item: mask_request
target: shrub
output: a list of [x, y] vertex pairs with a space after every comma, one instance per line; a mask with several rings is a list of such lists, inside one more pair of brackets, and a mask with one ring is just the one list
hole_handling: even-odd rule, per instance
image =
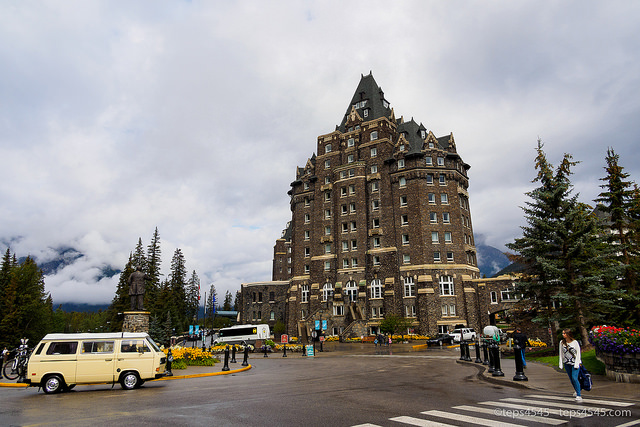
[[612, 326], [596, 326], [591, 329], [589, 336], [590, 343], [599, 351], [618, 354], [640, 353], [640, 331], [629, 328], [620, 328]]

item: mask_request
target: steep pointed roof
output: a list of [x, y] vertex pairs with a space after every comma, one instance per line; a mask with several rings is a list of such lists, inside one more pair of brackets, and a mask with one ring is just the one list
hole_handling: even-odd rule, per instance
[[410, 146], [407, 154], [412, 154], [421, 153], [424, 144], [424, 140], [423, 133], [426, 138], [427, 131], [422, 123], [418, 124], [412, 117], [411, 121], [405, 122], [399, 124], [397, 129], [399, 133], [403, 133]]
[[[392, 111], [388, 101], [384, 98], [384, 94], [382, 90], [377, 84], [371, 72], [367, 76], [361, 75], [361, 79], [349, 105], [341, 123], [338, 128], [341, 132], [345, 132], [347, 119], [352, 109], [355, 108], [360, 117], [367, 117], [365, 121], [374, 120], [381, 117], [389, 117]], [[365, 116], [364, 110], [369, 110]]]

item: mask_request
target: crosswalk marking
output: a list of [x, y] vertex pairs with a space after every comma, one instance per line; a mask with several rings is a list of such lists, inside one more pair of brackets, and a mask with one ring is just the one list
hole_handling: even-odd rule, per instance
[[634, 421], [630, 421], [630, 422], [619, 425], [616, 427], [629, 427], [633, 426], [638, 425], [640, 424], [640, 420], [636, 420]]
[[[502, 411], [505, 413], [502, 414], [494, 409], [471, 406], [463, 405], [453, 407], [452, 409], [462, 410], [471, 412], [480, 413], [512, 418], [508, 413], [508, 411]], [[553, 425], [558, 425], [566, 423], [566, 420], [534, 415], [523, 415], [519, 417], [528, 421], [534, 421], [542, 424]], [[540, 411], [531, 411], [532, 414], [541, 413]]]
[[[587, 398], [583, 398], [583, 403], [596, 404], [611, 406], [624, 407], [632, 406], [635, 404], [633, 403], [603, 400]], [[571, 401], [575, 402], [575, 398], [573, 397], [552, 396], [536, 395], [528, 395], [527, 397], [556, 400]]]
[[405, 416], [398, 417], [392, 418], [389, 420], [411, 425], [422, 427], [456, 427], [449, 424], [428, 420], [417, 418]]
[[485, 426], [500, 427], [521, 427], [521, 424], [515, 424], [497, 421], [495, 420], [485, 419], [452, 413], [436, 410], [429, 411], [420, 412], [425, 415], [434, 416], [442, 418], [446, 418], [467, 423], [476, 424]]
[[[553, 407], [557, 407], [565, 409], [583, 410], [588, 409], [595, 411], [604, 412], [608, 409], [605, 408], [597, 407], [581, 404], [571, 404], [556, 402], [530, 401], [532, 400], [513, 398], [503, 398], [502, 401], [521, 403], [525, 403], [539, 405], [543, 405]], [[575, 402], [575, 398], [573, 401]]]
[[[522, 405], [520, 404], [512, 404], [512, 403], [488, 401], [489, 402], [479, 402], [479, 404], [499, 407], [526, 411], [527, 410], [534, 412], [535, 411], [548, 410], [550, 415], [558, 415], [563, 416], [563, 408], [558, 408], [554, 409], [544, 405], [544, 401], [537, 404], [541, 406], [536, 406], [531, 403]], [[589, 415], [583, 412], [577, 412], [571, 415], [575, 418], [585, 418], [589, 416]]]

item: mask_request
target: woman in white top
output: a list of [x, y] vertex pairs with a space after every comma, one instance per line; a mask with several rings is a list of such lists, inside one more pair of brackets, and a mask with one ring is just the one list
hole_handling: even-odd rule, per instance
[[579, 369], [581, 365], [581, 350], [578, 341], [574, 339], [570, 329], [566, 329], [562, 331], [563, 338], [560, 344], [559, 355], [559, 366], [561, 370], [564, 367], [570, 379], [572, 385], [575, 390], [574, 396], [576, 397], [576, 401], [582, 401], [580, 384], [578, 379]]

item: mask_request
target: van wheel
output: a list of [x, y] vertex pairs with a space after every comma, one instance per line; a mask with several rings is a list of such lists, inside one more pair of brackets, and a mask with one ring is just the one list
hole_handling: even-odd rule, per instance
[[140, 387], [141, 383], [139, 376], [134, 372], [126, 372], [121, 378], [120, 383], [122, 388], [126, 390], [130, 390]]
[[44, 381], [42, 386], [43, 390], [46, 394], [52, 394], [57, 393], [63, 390], [65, 386], [64, 381], [61, 376], [55, 374], [47, 377]]

